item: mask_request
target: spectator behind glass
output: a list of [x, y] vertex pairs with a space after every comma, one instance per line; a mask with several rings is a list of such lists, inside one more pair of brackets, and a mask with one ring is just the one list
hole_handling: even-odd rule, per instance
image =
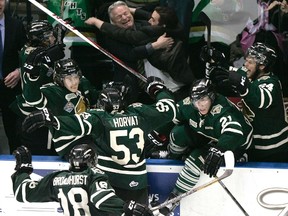
[[27, 39], [25, 30], [23, 25], [21, 21], [13, 18], [9, 16], [9, 14], [4, 11], [6, 7], [6, 0], [0, 0], [0, 22], [1, 38], [0, 67], [0, 107], [2, 115], [2, 119], [5, 132], [8, 139], [8, 144], [11, 151], [21, 145], [19, 135], [19, 128], [17, 128], [17, 124], [18, 118], [8, 106], [15, 100], [16, 95], [21, 92], [20, 81], [20, 70], [19, 53], [21, 49], [24, 45]]
[[[130, 15], [128, 8], [124, 2], [118, 1], [109, 7], [110, 16], [114, 26], [94, 17], [87, 20], [86, 23], [94, 25], [101, 30], [100, 31], [116, 40], [137, 46], [135, 49], [139, 50], [139, 46], [146, 44], [146, 51], [148, 56], [139, 55], [139, 57], [147, 57], [148, 62], [145, 63], [145, 69], [146, 73], [151, 72], [151, 74], [145, 74], [147, 75], [160, 76], [171, 90], [175, 93], [183, 84], [180, 83], [190, 84], [193, 82], [194, 78], [186, 59], [184, 49], [182, 44], [183, 34], [182, 28], [179, 24], [177, 17], [173, 9], [166, 7], [156, 7], [152, 14], [140, 9], [129, 8], [132, 13], [135, 16], [123, 25], [121, 19], [117, 19], [117, 15], [121, 14], [121, 10], [123, 10]], [[169, 48], [164, 49], [160, 46], [158, 46], [161, 36], [165, 32], [167, 36], [171, 36], [176, 41], [170, 50]], [[147, 21], [145, 25], [139, 27], [135, 30], [131, 28], [134, 19]], [[168, 81], [173, 85], [169, 86]], [[150, 65], [148, 70], [146, 65]], [[153, 69], [155, 66], [158, 70]], [[154, 73], [150, 71], [156, 71]], [[155, 40], [159, 37], [157, 41]], [[183, 91], [181, 95], [183, 96]]]

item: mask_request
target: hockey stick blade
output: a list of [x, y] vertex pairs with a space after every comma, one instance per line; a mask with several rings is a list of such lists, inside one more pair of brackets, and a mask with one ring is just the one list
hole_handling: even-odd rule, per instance
[[189, 191], [178, 196], [172, 199], [166, 201], [157, 206], [150, 208], [150, 209], [152, 212], [162, 208], [170, 204], [179, 202], [179, 201], [185, 197], [194, 193], [207, 187], [228, 177], [233, 173], [233, 169], [235, 164], [235, 161], [233, 152], [229, 151], [226, 151], [224, 155], [226, 171], [221, 175], [222, 176], [216, 177], [212, 180], [211, 181], [199, 186], [194, 188]]
[[92, 46], [97, 49], [109, 58], [114, 61], [128, 71], [137, 77], [144, 82], [147, 82], [147, 78], [132, 68], [128, 66], [123, 62], [112, 54], [100, 46], [96, 43], [85, 36], [75, 28], [69, 24], [57, 15], [52, 12], [35, 0], [27, 0], [30, 2], [39, 9], [58, 22], [64, 26], [75, 34], [86, 42]]
[[199, 19], [206, 25], [207, 29], [207, 44], [208, 48], [211, 48], [211, 21], [209, 17], [208, 18], [207, 14], [202, 11], [201, 11], [199, 15]]

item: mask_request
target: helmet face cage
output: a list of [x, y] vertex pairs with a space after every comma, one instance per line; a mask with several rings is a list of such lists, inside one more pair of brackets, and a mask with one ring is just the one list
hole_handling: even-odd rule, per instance
[[125, 103], [124, 98], [120, 91], [118, 89], [114, 88], [105, 88], [107, 89], [103, 89], [100, 94], [98, 99], [97, 106], [98, 108], [103, 109], [108, 112], [111, 113], [117, 112], [123, 110], [125, 107]]
[[257, 66], [262, 65], [266, 66], [264, 67], [269, 67], [273, 65], [275, 63], [277, 56], [274, 50], [268, 47], [262, 43], [256, 43], [256, 44], [252, 46], [249, 48], [248, 49], [246, 54], [245, 57], [249, 57], [255, 59]]
[[78, 65], [74, 60], [69, 58], [70, 59], [62, 59], [56, 62], [55, 61], [54, 70], [54, 82], [61, 86], [64, 86], [63, 79], [67, 76], [75, 74], [79, 76], [80, 79], [82, 77], [82, 73]]
[[93, 149], [87, 144], [82, 144], [75, 146], [70, 152], [69, 157], [70, 169], [73, 170], [80, 171], [87, 168], [88, 167], [95, 167], [97, 164], [97, 155]]
[[212, 85], [210, 84], [208, 79], [199, 79], [201, 80], [196, 80], [192, 86], [190, 93], [190, 97], [192, 101], [193, 105], [194, 105], [196, 101], [206, 96], [208, 96], [211, 100], [212, 104], [215, 98], [215, 93]]
[[49, 37], [52, 33], [53, 35], [53, 28], [51, 24], [46, 20], [38, 20], [33, 22], [32, 22], [27, 32], [28, 32], [27, 36], [28, 36], [29, 41], [34, 45], [42, 44], [48, 41], [49, 41]]

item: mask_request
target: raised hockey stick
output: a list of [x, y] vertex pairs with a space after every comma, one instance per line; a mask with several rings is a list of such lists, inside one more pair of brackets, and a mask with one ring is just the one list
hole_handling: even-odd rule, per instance
[[103, 48], [93, 41], [86, 37], [75, 28], [69, 24], [57, 15], [52, 12], [39, 3], [35, 0], [27, 0], [30, 2], [35, 6], [61, 24], [78, 36], [85, 41], [111, 59], [121, 66], [134, 75], [140, 79], [144, 82], [147, 82], [147, 78], [132, 68], [128, 66], [123, 62], [112, 54]]
[[234, 155], [232, 151], [226, 151], [224, 155], [225, 162], [226, 168], [225, 172], [220, 176], [215, 178], [209, 182], [194, 188], [191, 190], [176, 197], [166, 201], [157, 206], [151, 208], [151, 211], [154, 211], [162, 208], [170, 204], [179, 202], [179, 201], [185, 197], [205, 188], [230, 176], [233, 172], [233, 170], [235, 162]]
[[208, 48], [211, 48], [211, 21], [209, 17], [208, 18], [207, 14], [202, 11], [201, 11], [199, 15], [199, 19], [206, 25], [207, 29], [207, 44]]
[[226, 186], [221, 180], [218, 181], [219, 183], [222, 187], [232, 199], [235, 203], [240, 209], [243, 213], [245, 216], [249, 216], [249, 215], [246, 211], [237, 200]]

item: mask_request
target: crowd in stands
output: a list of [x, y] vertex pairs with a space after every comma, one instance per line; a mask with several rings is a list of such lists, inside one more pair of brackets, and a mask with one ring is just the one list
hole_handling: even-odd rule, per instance
[[[91, 192], [105, 191], [104, 195], [88, 198], [94, 205], [107, 193], [111, 198], [96, 206], [96, 210], [92, 207], [87, 207], [87, 212], [100, 212], [110, 215], [154, 215], [148, 208], [148, 189], [145, 158], [184, 160], [183, 168], [167, 200], [176, 197], [192, 189], [199, 179], [202, 171], [211, 177], [215, 177], [219, 168], [224, 162], [224, 151], [233, 151], [236, 162], [288, 162], [288, 124], [287, 113], [288, 77], [287, 69], [288, 61], [288, 5], [286, 0], [275, 1], [257, 0], [259, 12], [257, 19], [248, 21], [231, 44], [209, 41], [203, 31], [210, 26], [198, 17], [201, 12], [213, 13], [219, 22], [236, 19], [241, 8], [247, 2], [233, 1], [232, 7], [223, 0], [200, 1], [197, 6], [193, 0], [177, 1], [168, 0], [134, 1], [99, 1], [96, 5], [87, 0], [64, 3], [60, 1], [46, 0], [47, 8], [78, 30], [83, 35], [99, 45], [101, 49], [96, 49], [50, 17], [42, 20], [33, 20], [25, 27], [16, 19], [10, 17], [0, 6], [0, 88], [6, 95], [1, 94], [0, 103], [5, 131], [9, 142], [10, 153], [15, 155], [17, 163], [13, 177], [14, 191], [18, 201], [24, 201], [16, 189], [21, 185], [22, 190], [29, 190], [22, 185], [33, 171], [31, 155], [58, 155], [71, 163], [71, 169], [45, 178], [50, 179], [73, 175], [78, 172], [96, 179], [100, 188], [90, 187]], [[99, 68], [95, 63], [105, 51], [111, 53], [108, 71]], [[45, 182], [41, 182], [27, 200], [35, 202]], [[173, 203], [160, 210], [161, 215], [169, 215], [179, 203]], [[72, 211], [73, 207], [68, 205], [64, 212]], [[114, 203], [117, 208], [110, 208], [109, 203]], [[63, 196], [68, 196], [69, 191], [64, 191]], [[90, 152], [85, 160], [85, 151]], [[138, 74], [145, 78], [140, 80]], [[50, 200], [43, 198], [42, 202]], [[86, 184], [92, 185], [93, 181]]]

